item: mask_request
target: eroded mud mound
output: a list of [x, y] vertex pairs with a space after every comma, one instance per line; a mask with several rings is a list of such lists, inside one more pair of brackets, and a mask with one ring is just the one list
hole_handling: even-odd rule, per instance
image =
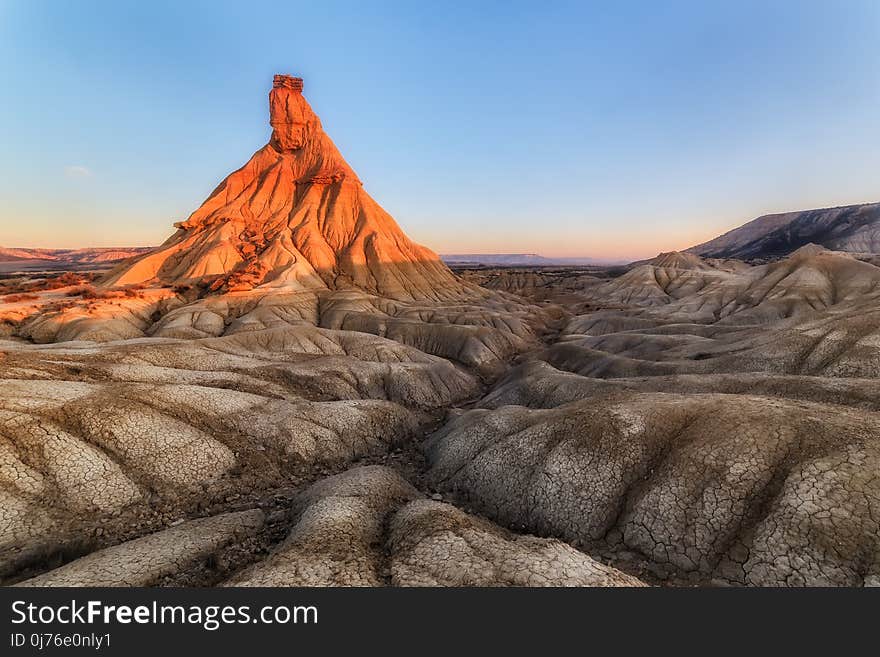
[[595, 398], [540, 411], [517, 407], [470, 411], [440, 431], [431, 441], [429, 456], [436, 485], [462, 494], [503, 524], [586, 544], [600, 540], [614, 540], [656, 562], [754, 584], [859, 584], [880, 569], [877, 515], [880, 510], [880, 442], [876, 435], [880, 415], [824, 407], [814, 404], [747, 396], [629, 393]]
[[523, 536], [517, 537], [487, 521], [472, 517], [452, 506], [426, 499], [392, 470], [376, 467], [358, 468], [320, 482], [304, 493], [300, 501], [303, 510], [288, 539], [267, 559], [231, 581], [229, 585], [288, 586], [334, 585], [459, 586], [477, 585], [562, 586], [641, 586], [640, 580], [598, 563], [559, 541]]
[[391, 520], [392, 582], [399, 586], [643, 586], [639, 579], [596, 561], [585, 554], [558, 540], [513, 534], [487, 521], [465, 513], [451, 505], [428, 500], [418, 500], [402, 508]]
[[[366, 466], [320, 480], [296, 497], [289, 515], [292, 531], [268, 555], [218, 583], [227, 586], [365, 586], [510, 585], [551, 586], [644, 586], [640, 580], [598, 562], [559, 541], [511, 534], [487, 521], [469, 515], [449, 505], [426, 499], [396, 472], [388, 467]], [[189, 583], [204, 576], [205, 562], [216, 561], [230, 544], [246, 542], [264, 529], [266, 514], [256, 509], [191, 520], [90, 554], [51, 571], [21, 582], [19, 586], [150, 586], [168, 581]]]
[[264, 514], [258, 510], [226, 514], [195, 520], [93, 553], [50, 572], [22, 582], [18, 586], [89, 586], [100, 587], [147, 586], [155, 584], [161, 577], [176, 574], [186, 569], [199, 559], [204, 559], [232, 541], [239, 540], [259, 530], [264, 523]]
[[30, 545], [51, 536], [50, 528], [90, 521], [92, 512], [111, 513], [136, 505], [211, 497], [218, 491], [279, 485], [294, 470], [344, 466], [356, 459], [384, 454], [413, 439], [437, 422], [441, 408], [476, 396], [481, 387], [475, 375], [452, 363], [390, 340], [360, 333], [306, 327], [247, 333], [202, 341], [149, 340], [96, 347], [73, 343], [57, 349], [13, 345], [0, 362], [0, 448], [3, 452], [0, 479], [4, 499], [0, 539], [5, 546]]

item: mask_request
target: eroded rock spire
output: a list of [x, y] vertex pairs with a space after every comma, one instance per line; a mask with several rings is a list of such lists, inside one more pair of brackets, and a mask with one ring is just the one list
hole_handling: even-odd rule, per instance
[[411, 241], [392, 218], [363, 189], [360, 181], [323, 129], [320, 121], [303, 95], [303, 79], [287, 75], [276, 75], [269, 96], [271, 136], [268, 144], [256, 152], [242, 168], [230, 174], [188, 219], [175, 225], [180, 230], [154, 252], [112, 272], [105, 285], [122, 285], [155, 281], [172, 285], [213, 277], [212, 290], [240, 291], [262, 286], [292, 290], [359, 288], [380, 296], [401, 300], [450, 298], [461, 294], [462, 286], [435, 253]]

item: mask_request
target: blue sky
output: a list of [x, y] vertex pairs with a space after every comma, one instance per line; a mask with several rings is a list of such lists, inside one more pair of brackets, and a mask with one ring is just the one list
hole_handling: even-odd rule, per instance
[[546, 255], [640, 257], [692, 245], [767, 212], [880, 200], [880, 2], [852, 0], [841, 2], [462, 2], [438, 3], [90, 2], [0, 1], [0, 246], [154, 245], [269, 138], [266, 98], [274, 72], [304, 76], [305, 94], [365, 186], [413, 238], [440, 252], [538, 252]]

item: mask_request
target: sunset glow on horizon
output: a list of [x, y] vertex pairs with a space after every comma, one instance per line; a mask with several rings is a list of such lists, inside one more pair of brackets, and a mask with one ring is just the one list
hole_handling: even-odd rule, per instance
[[875, 172], [880, 168], [880, 39], [880, 4], [864, 0], [839, 6], [818, 2], [675, 3], [585, 7], [582, 3], [483, 3], [478, 9], [332, 3], [318, 7], [220, 3], [209, 12], [176, 3], [94, 3], [8, 2], [0, 6], [0, 57], [6, 101], [0, 105], [0, 246], [56, 248], [151, 246], [161, 244], [227, 174], [243, 165], [269, 138], [266, 99], [274, 73], [292, 72], [305, 78], [305, 96], [366, 189], [414, 240], [439, 253], [537, 253], [545, 256], [632, 260], [693, 246], [764, 214], [878, 201]]

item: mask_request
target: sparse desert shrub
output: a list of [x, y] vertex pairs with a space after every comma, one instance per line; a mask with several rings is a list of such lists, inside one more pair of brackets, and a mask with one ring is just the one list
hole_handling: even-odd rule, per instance
[[71, 297], [81, 297], [84, 299], [91, 299], [100, 298], [101, 293], [97, 289], [90, 285], [82, 285], [73, 288], [67, 292], [66, 296]]
[[11, 279], [0, 282], [0, 295], [5, 295], [19, 293], [23, 293], [30, 289], [28, 284], [30, 282], [26, 279], [18, 278], [16, 279]]
[[129, 298], [143, 298], [140, 289], [129, 287], [104, 290], [96, 288], [91, 285], [82, 285], [69, 290], [66, 296], [71, 297], [79, 297], [85, 300], [99, 300]]
[[56, 301], [46, 305], [42, 308], [46, 312], [62, 312], [75, 306], [76, 306], [76, 302], [69, 300], [62, 301]]
[[88, 284], [97, 278], [97, 275], [92, 273], [81, 273], [66, 272], [56, 276], [52, 276], [30, 282], [22, 283], [20, 291], [44, 291], [53, 290], [65, 287]]

